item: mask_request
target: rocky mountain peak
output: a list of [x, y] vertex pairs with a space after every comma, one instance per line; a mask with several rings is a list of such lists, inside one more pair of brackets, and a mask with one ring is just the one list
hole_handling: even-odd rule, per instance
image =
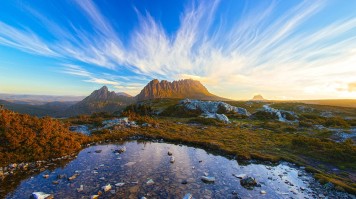
[[223, 99], [212, 94], [208, 91], [206, 87], [196, 80], [188, 79], [181, 80], [170, 82], [166, 80], [161, 81], [154, 79], [148, 83], [136, 97], [138, 101], [161, 98], [181, 98], [179, 99], [188, 98], [196, 99], [213, 100], [218, 100], [218, 97], [221, 101]]
[[104, 86], [99, 89], [92, 92], [89, 96], [84, 99], [84, 101], [108, 101], [116, 98], [117, 96], [117, 94], [113, 91], [109, 91], [107, 86]]

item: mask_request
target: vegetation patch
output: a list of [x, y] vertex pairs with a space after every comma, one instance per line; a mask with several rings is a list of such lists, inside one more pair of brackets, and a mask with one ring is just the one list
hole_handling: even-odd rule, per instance
[[0, 110], [0, 160], [1, 158], [0, 166], [4, 166], [10, 163], [17, 162], [28, 162], [37, 160], [41, 160], [59, 157], [73, 153], [81, 149], [81, 144], [89, 141], [91, 139], [82, 134], [70, 132], [67, 125], [57, 120], [47, 117], [41, 118], [33, 117], [28, 115], [15, 113], [8, 110]]

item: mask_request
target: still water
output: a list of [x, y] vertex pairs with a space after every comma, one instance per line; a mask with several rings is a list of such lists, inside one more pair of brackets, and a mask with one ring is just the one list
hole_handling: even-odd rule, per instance
[[[22, 181], [14, 191], [8, 194], [5, 198], [28, 199], [33, 192], [42, 192], [53, 194], [55, 198], [88, 198], [101, 192], [100, 198], [182, 198], [189, 193], [195, 198], [306, 198], [313, 198], [318, 195], [313, 188], [314, 179], [302, 169], [286, 163], [275, 165], [267, 165], [255, 163], [240, 164], [235, 160], [228, 159], [222, 156], [211, 154], [204, 150], [193, 147], [164, 143], [130, 141], [122, 144], [111, 144], [91, 146], [81, 151], [76, 158], [63, 167], [45, 171]], [[254, 177], [261, 186], [249, 190], [240, 185], [240, 179], [235, 176], [243, 175]], [[207, 183], [202, 181], [202, 175], [215, 178], [214, 182]], [[114, 151], [125, 147], [126, 151], [120, 154]], [[111, 189], [104, 191], [102, 187], [111, 184]], [[172, 157], [168, 155], [168, 151], [172, 152]], [[73, 176], [77, 178], [69, 180], [67, 179]], [[175, 161], [170, 163], [173, 155]]]

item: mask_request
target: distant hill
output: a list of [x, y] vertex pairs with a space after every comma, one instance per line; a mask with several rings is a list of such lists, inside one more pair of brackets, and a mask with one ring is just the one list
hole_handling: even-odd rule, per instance
[[0, 99], [3, 100], [17, 104], [21, 104], [38, 105], [43, 105], [49, 102], [78, 102], [82, 100], [86, 96], [63, 96], [43, 95], [39, 95], [19, 94], [8, 94], [0, 93]]
[[57, 116], [59, 112], [60, 112], [66, 109], [72, 105], [76, 103], [77, 102], [49, 102], [42, 105], [21, 104], [11, 102], [4, 100], [0, 100], [0, 104], [2, 104], [6, 109], [14, 111], [19, 113], [26, 114], [27, 114], [40, 117], [45, 116]]
[[82, 114], [91, 114], [97, 112], [111, 112], [111, 113], [116, 111], [121, 110], [127, 106], [128, 105], [135, 102], [135, 98], [127, 96], [121, 95], [119, 95], [113, 91], [109, 91], [107, 87], [105, 86], [104, 86], [98, 90], [93, 91], [92, 93], [81, 101], [71, 106], [67, 109], [64, 111], [63, 115], [66, 116], [72, 116]]
[[327, 105], [330, 106], [349, 107], [356, 108], [356, 99], [327, 99], [323, 100], [303, 100], [297, 101], [308, 104]]
[[160, 81], [156, 79], [154, 79], [146, 85], [136, 97], [137, 100], [140, 101], [156, 99], [167, 98], [175, 98], [182, 99], [187, 98], [205, 100], [229, 100], [212, 94], [198, 81], [190, 79], [181, 80], [177, 81], [169, 82], [165, 80]]
[[252, 99], [252, 101], [264, 101], [267, 99], [264, 99], [262, 95], [255, 95]]

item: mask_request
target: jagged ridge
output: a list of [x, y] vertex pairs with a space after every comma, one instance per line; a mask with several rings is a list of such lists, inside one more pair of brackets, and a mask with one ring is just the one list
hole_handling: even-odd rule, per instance
[[188, 98], [204, 100], [227, 100], [227, 99], [219, 97], [210, 93], [199, 81], [190, 79], [186, 79], [177, 81], [170, 82], [165, 80], [160, 81], [156, 79], [154, 79], [145, 86], [142, 90], [136, 97], [137, 101], [142, 101], [146, 100], [164, 98], [181, 98], [179, 99]]

